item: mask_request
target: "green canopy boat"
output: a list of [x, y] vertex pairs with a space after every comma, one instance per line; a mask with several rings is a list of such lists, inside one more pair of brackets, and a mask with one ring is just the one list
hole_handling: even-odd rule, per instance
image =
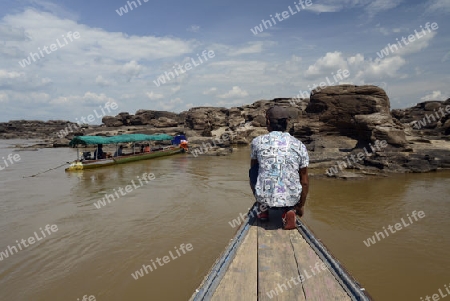
[[72, 139], [69, 144], [71, 146], [83, 145], [108, 144], [114, 144], [134, 142], [155, 141], [172, 140], [173, 138], [172, 136], [165, 134], [146, 135], [144, 134], [123, 134], [125, 135], [113, 136], [109, 137], [101, 136], [77, 136]]
[[[77, 159], [70, 164], [66, 171], [72, 171], [81, 170], [126, 163], [136, 161], [150, 159], [158, 157], [171, 155], [183, 152], [187, 149], [187, 141], [185, 135], [180, 135], [173, 137], [166, 134], [147, 135], [143, 134], [125, 134], [121, 135], [108, 137], [102, 136], [76, 136], [70, 141], [69, 145], [73, 147], [77, 147]], [[145, 149], [142, 145], [140, 152], [135, 150], [135, 142], [156, 141], [163, 141], [170, 140], [172, 144], [168, 146], [162, 146], [155, 148], [150, 148], [149, 143]], [[81, 158], [78, 149], [80, 145], [84, 146], [93, 145], [97, 145], [94, 155], [91, 158], [91, 151], [83, 152]], [[120, 143], [133, 143], [133, 152], [129, 154], [125, 154], [121, 153], [122, 147], [118, 148]], [[114, 144], [116, 152], [112, 155], [103, 151], [102, 146]]]

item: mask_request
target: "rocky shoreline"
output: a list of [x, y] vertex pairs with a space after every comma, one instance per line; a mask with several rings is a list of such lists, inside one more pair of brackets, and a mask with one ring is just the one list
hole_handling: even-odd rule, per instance
[[[375, 86], [339, 85], [312, 91], [309, 99], [278, 98], [271, 100], [259, 100], [252, 104], [239, 107], [226, 108], [220, 107], [195, 107], [179, 114], [165, 111], [139, 110], [133, 115], [126, 112], [120, 113], [116, 116], [105, 116], [102, 120], [102, 126], [80, 125], [63, 120], [41, 121], [16, 120], [0, 124], [0, 139], [38, 139], [43, 141], [34, 147], [67, 147], [70, 140], [76, 135], [114, 135], [126, 133], [166, 133], [172, 135], [183, 133], [188, 137], [191, 150], [197, 150], [196, 155], [224, 155], [229, 154], [233, 146], [248, 145], [254, 137], [267, 133], [265, 126], [265, 111], [274, 104], [284, 106], [289, 110], [291, 117], [288, 127], [288, 131], [303, 142], [309, 150], [311, 163], [310, 168], [312, 174], [344, 178], [356, 178], [369, 175], [386, 175], [390, 173], [419, 172], [427, 172], [450, 168], [450, 98], [445, 101], [430, 101], [422, 102], [411, 108], [391, 110], [389, 99], [384, 90]], [[379, 148], [381, 142], [385, 147]]]

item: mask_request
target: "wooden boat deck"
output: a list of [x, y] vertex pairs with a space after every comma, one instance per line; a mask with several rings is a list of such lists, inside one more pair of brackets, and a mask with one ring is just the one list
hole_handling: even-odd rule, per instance
[[341, 267], [333, 258], [326, 258], [319, 249], [312, 247], [311, 242], [316, 238], [308, 237], [308, 233], [301, 233], [303, 229], [295, 230], [282, 230], [281, 219], [281, 211], [270, 210], [270, 222], [259, 222], [251, 218], [239, 231], [234, 240], [235, 246], [231, 243], [223, 255], [217, 262], [196, 293], [192, 296], [191, 300], [212, 300], [216, 301], [229, 300], [278, 300], [325, 301], [370, 300], [356, 283]]

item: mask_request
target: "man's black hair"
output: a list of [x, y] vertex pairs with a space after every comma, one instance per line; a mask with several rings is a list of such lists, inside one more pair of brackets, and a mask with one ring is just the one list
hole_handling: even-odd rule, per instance
[[281, 118], [283, 119], [269, 119], [270, 123], [270, 126], [273, 131], [282, 131], [282, 132], [286, 131], [288, 122], [286, 118]]

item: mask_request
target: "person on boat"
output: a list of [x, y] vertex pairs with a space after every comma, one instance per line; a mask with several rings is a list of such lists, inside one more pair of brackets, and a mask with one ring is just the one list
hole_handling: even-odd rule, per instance
[[151, 152], [150, 148], [150, 144], [146, 144], [144, 150], [144, 152], [149, 153]]
[[183, 138], [180, 142], [180, 147], [184, 149], [184, 151], [188, 151], [188, 141], [184, 139]]
[[123, 145], [120, 145], [118, 149], [114, 154], [114, 157], [123, 156]]
[[258, 219], [263, 221], [269, 218], [269, 208], [283, 208], [284, 212], [282, 216], [283, 229], [289, 230], [296, 228], [296, 214], [300, 217], [304, 215], [304, 208], [309, 188], [309, 181], [307, 168], [309, 164], [309, 156], [305, 146], [303, 143], [286, 132], [289, 113], [283, 107], [277, 106], [273, 106], [266, 111], [266, 123], [269, 133], [254, 138], [251, 144], [251, 167], [249, 172], [250, 180], [250, 185], [258, 204]]
[[97, 148], [94, 152], [94, 158], [95, 160], [102, 159], [104, 158], [106, 154], [103, 152], [102, 147], [103, 145], [102, 144], [98, 144]]
[[144, 153], [144, 144], [141, 144], [140, 147], [140, 153]]

